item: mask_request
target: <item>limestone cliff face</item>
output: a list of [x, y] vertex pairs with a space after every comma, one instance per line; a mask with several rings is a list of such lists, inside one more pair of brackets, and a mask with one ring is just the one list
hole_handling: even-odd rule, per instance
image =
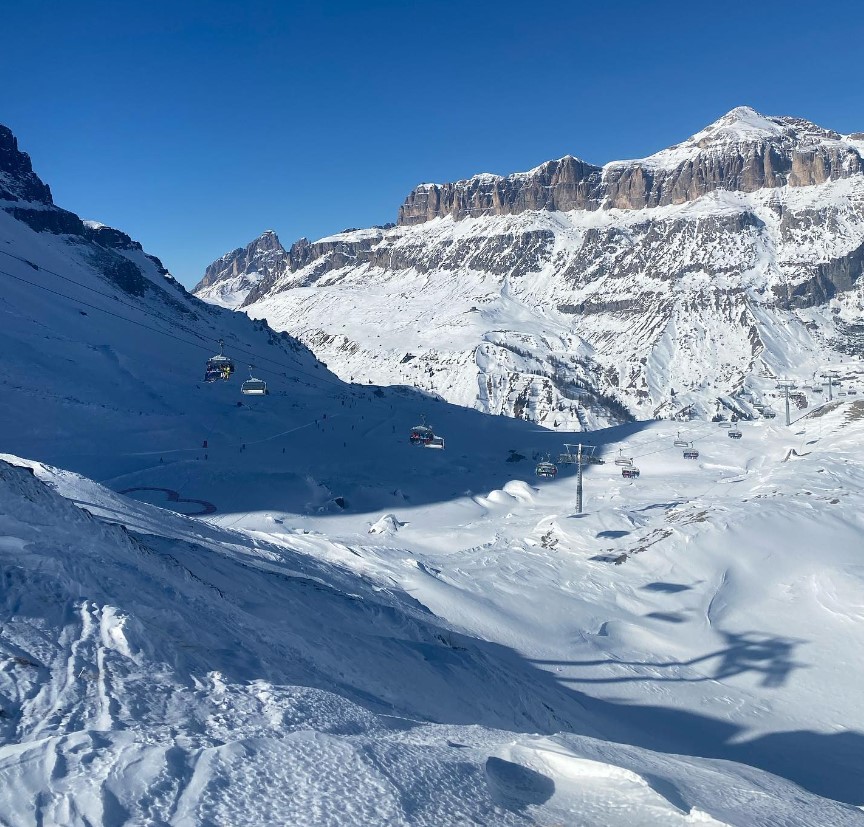
[[247, 276], [252, 273], [261, 273], [265, 275], [283, 263], [286, 257], [286, 253], [274, 231], [268, 230], [243, 248], [238, 248], [224, 255], [206, 268], [204, 275], [192, 292], [197, 292], [211, 286], [221, 280], [243, 276]]
[[413, 191], [399, 210], [398, 225], [409, 225], [421, 223], [436, 217], [450, 216], [456, 219], [492, 215], [514, 214], [530, 210], [552, 210], [595, 209], [600, 206], [602, 169], [570, 156], [545, 163], [533, 170], [504, 177], [486, 174], [449, 184], [422, 184]]
[[411, 192], [399, 211], [399, 225], [412, 225], [447, 216], [457, 219], [475, 216], [518, 214], [530, 210], [594, 210], [601, 208], [637, 209], [687, 203], [719, 189], [749, 193], [764, 188], [809, 186], [859, 174], [864, 166], [854, 135], [847, 138], [801, 119], [785, 117], [768, 118], [746, 107], [739, 107], [681, 144], [640, 160], [612, 162], [601, 169], [571, 156], [546, 163], [530, 171], [504, 177], [486, 174], [449, 184], [423, 184]]
[[283, 247], [274, 231], [268, 230], [244, 247], [227, 253], [207, 267], [203, 277], [193, 290], [196, 295], [214, 303], [231, 308], [239, 306], [251, 291], [262, 285], [268, 285], [289, 266], [289, 255]]

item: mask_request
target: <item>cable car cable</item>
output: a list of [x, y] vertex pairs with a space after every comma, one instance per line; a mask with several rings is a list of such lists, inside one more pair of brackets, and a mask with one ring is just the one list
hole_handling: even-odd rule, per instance
[[[37, 270], [42, 270], [66, 281], [76, 286], [90, 291], [105, 298], [115, 301], [135, 311], [179, 327], [192, 335], [207, 341], [207, 337], [196, 331], [183, 325], [172, 322], [160, 315], [135, 305], [126, 302], [115, 295], [105, 293], [33, 262], [28, 259], [11, 254], [4, 250], [0, 250], [4, 254]], [[340, 383], [317, 377], [297, 369], [289, 367], [282, 363], [235, 346], [234, 350], [281, 367], [323, 382], [328, 382], [335, 385]], [[139, 325], [149, 329], [139, 323], [82, 301], [82, 300], [55, 292], [56, 295], [78, 302], [84, 305]], [[54, 292], [43, 285], [29, 281], [1, 269], [0, 272], [22, 281], [50, 292]], [[175, 338], [172, 334], [164, 333]]]
[[[0, 273], [21, 282], [43, 290], [51, 294], [111, 316], [182, 343], [209, 352], [211, 348], [199, 343], [186, 340], [175, 335], [95, 305], [78, 298], [61, 293], [41, 284], [37, 283], [0, 269]], [[343, 386], [349, 384], [337, 380], [335, 381], [322, 376], [316, 376], [312, 374], [265, 357], [260, 357], [293, 373], [308, 377], [320, 383], [331, 384], [335, 386]], [[240, 352], [255, 355], [248, 351], [238, 348], [234, 348]], [[143, 310], [136, 308], [145, 315], [152, 315]]]

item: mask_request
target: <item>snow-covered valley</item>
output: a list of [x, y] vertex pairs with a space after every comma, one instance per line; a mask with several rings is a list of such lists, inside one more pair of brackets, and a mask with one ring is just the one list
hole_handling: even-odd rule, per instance
[[[452, 403], [419, 388], [378, 386], [365, 372], [346, 382], [297, 341], [239, 313], [204, 304], [186, 293], [128, 237], [55, 208], [18, 156], [16, 168], [0, 170], [0, 434], [0, 824], [7, 825], [592, 825], [864, 825], [864, 712], [862, 708], [864, 385], [857, 360], [834, 361], [802, 339], [794, 376], [834, 369], [841, 380], [830, 403], [815, 391], [787, 429], [774, 376], [755, 373], [754, 390], [781, 415], [736, 423], [638, 421], [585, 433], [577, 416], [554, 427]], [[584, 473], [584, 513], [576, 514], [577, 474], [564, 463], [554, 481], [535, 477], [535, 462], [581, 440], [607, 461]], [[202, 382], [205, 361], [220, 347], [238, 364], [230, 381]], [[447, 443], [443, 451], [409, 444], [408, 432], [424, 418]], [[246, 362], [269, 385], [266, 397], [240, 395]], [[526, 332], [551, 337], [544, 313], [520, 317]], [[618, 456], [631, 457], [641, 476], [624, 479]], [[799, 336], [768, 324], [770, 335]]]

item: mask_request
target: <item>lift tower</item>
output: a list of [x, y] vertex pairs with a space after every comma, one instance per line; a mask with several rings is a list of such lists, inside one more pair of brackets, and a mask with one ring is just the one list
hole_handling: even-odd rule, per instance
[[784, 392], [785, 402], [786, 425], [789, 426], [791, 423], [790, 418], [789, 395], [789, 391], [798, 388], [794, 381], [794, 380], [785, 379], [779, 381], [776, 388]]

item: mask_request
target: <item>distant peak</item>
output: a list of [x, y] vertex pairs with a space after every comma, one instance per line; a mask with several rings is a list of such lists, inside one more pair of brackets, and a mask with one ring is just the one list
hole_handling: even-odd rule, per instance
[[762, 137], [777, 136], [783, 134], [783, 126], [776, 119], [766, 116], [749, 106], [738, 106], [728, 112], [720, 118], [692, 136], [691, 140], [697, 143], [719, 139], [732, 140], [745, 140]]
[[247, 246], [247, 250], [262, 248], [268, 250], [277, 249], [281, 250], [283, 249], [275, 230], [268, 229], [263, 232]]
[[765, 119], [766, 117], [752, 107], [746, 105], [742, 105], [734, 108], [725, 114], [721, 120], [730, 120]]

